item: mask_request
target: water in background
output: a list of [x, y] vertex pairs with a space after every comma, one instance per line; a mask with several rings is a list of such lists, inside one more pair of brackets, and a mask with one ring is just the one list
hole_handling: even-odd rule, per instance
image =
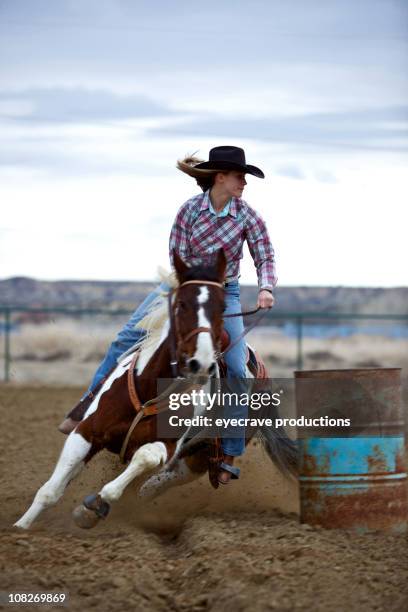
[[[319, 338], [349, 337], [358, 334], [373, 336], [384, 336], [390, 338], [398, 338], [403, 339], [408, 338], [408, 323], [390, 322], [379, 321], [366, 323], [359, 321], [355, 323], [351, 322], [343, 323], [334, 323], [330, 322], [324, 323], [302, 321], [302, 334], [304, 337]], [[278, 329], [281, 333], [287, 337], [292, 338], [296, 337], [298, 332], [296, 321], [287, 321], [282, 324], [267, 326], [262, 326], [256, 329], [259, 331], [263, 330], [267, 332], [273, 328]]]

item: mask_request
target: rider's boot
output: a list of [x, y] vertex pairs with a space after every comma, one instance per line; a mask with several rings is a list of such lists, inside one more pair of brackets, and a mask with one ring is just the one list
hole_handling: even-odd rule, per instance
[[239, 478], [240, 470], [239, 468], [233, 466], [234, 461], [235, 457], [228, 455], [224, 455], [224, 460], [220, 464], [219, 468], [218, 481], [221, 484], [229, 484], [230, 480]]
[[70, 434], [76, 427], [83, 418], [84, 414], [91, 404], [95, 397], [102, 387], [106, 379], [105, 376], [95, 388], [78, 402], [71, 410], [66, 416], [65, 418], [58, 427], [58, 430], [66, 435]]

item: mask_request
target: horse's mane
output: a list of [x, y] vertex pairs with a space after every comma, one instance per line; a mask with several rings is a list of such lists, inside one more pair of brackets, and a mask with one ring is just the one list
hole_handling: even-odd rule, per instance
[[[136, 324], [134, 328], [140, 328], [145, 330], [146, 334], [119, 358], [119, 363], [128, 355], [138, 349], [140, 349], [139, 364], [146, 364], [158, 346], [162, 335], [163, 329], [168, 319], [168, 302], [167, 298], [168, 294], [166, 291], [162, 291], [152, 302], [149, 306], [145, 317]], [[158, 270], [159, 281], [164, 281], [174, 289], [179, 284], [175, 272], [169, 272], [159, 265]]]
[[[152, 302], [149, 306], [145, 317], [134, 326], [145, 330], [146, 334], [117, 360], [121, 363], [123, 359], [136, 350], [140, 348], [140, 355], [138, 361], [137, 368], [139, 372], [144, 368], [159, 345], [163, 335], [165, 327], [168, 321], [168, 292], [162, 291]], [[217, 280], [217, 271], [212, 267], [202, 267], [194, 266], [184, 272], [185, 280], [193, 280], [198, 277], [204, 280]], [[159, 265], [158, 270], [159, 281], [164, 281], [173, 288], [177, 287], [179, 283], [175, 272], [169, 272]]]

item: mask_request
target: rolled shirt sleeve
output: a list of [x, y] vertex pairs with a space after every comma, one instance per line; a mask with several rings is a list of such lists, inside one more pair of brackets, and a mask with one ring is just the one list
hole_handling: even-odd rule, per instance
[[271, 243], [267, 228], [265, 223], [261, 216], [256, 212], [252, 208], [248, 207], [250, 214], [248, 217], [248, 223], [246, 229], [246, 237], [250, 253], [254, 261], [257, 273], [259, 290], [264, 289], [272, 291], [277, 283], [276, 265], [274, 248]]
[[189, 211], [188, 202], [186, 202], [179, 210], [177, 214], [170, 233], [169, 244], [169, 255], [172, 268], [174, 269], [174, 264], [173, 249], [175, 249], [179, 256], [184, 260], [186, 260], [189, 254]]

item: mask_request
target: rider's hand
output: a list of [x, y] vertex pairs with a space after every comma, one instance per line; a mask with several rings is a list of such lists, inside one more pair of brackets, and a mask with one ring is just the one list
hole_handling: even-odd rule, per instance
[[270, 291], [264, 289], [259, 292], [258, 296], [257, 307], [264, 308], [271, 308], [274, 304], [275, 300], [274, 297]]

